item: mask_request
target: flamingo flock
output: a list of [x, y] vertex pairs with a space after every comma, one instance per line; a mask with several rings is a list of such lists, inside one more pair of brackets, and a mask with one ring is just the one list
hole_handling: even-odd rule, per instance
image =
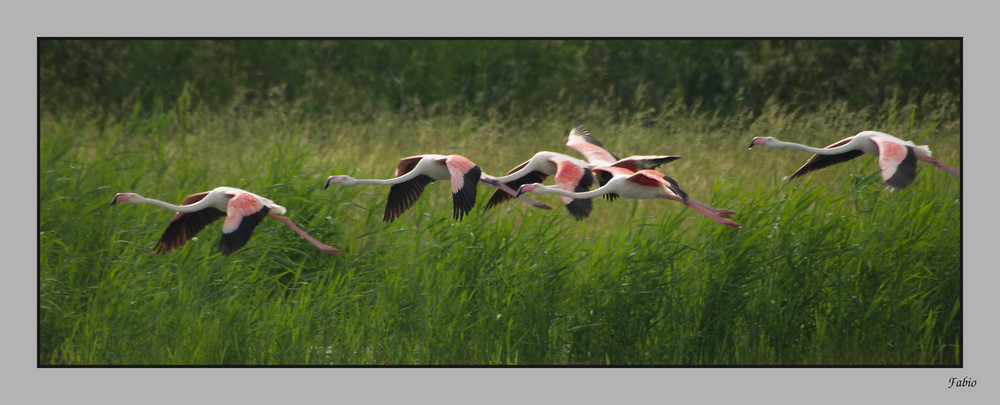
[[[499, 178], [485, 173], [479, 166], [464, 156], [428, 154], [405, 157], [397, 163], [395, 177], [387, 179], [357, 179], [342, 174], [327, 177], [324, 189], [332, 185], [390, 185], [382, 221], [391, 223], [412, 207], [427, 185], [439, 180], [449, 181], [452, 195], [452, 218], [461, 221], [476, 205], [478, 184], [482, 184], [497, 188], [483, 210], [516, 199], [539, 209], [552, 210], [548, 204], [526, 197], [526, 193], [559, 195], [569, 215], [576, 220], [585, 220], [593, 210], [592, 198], [602, 196], [611, 201], [618, 198], [637, 199], [665, 199], [678, 202], [724, 226], [741, 228], [732, 218], [734, 211], [712, 207], [691, 198], [674, 179], [657, 170], [659, 166], [681, 158], [676, 155], [636, 155], [620, 158], [610, 152], [584, 126], [577, 126], [570, 131], [566, 145], [584, 156], [584, 160], [558, 152], [540, 151]], [[277, 219], [323, 252], [330, 254], [343, 254], [340, 250], [316, 240], [286, 217], [287, 209], [264, 197], [234, 187], [218, 187], [212, 190], [190, 195], [177, 205], [131, 193], [117, 193], [111, 203], [152, 204], [176, 213], [153, 249], [155, 253], [164, 254], [182, 247], [208, 225], [225, 216], [219, 248], [223, 255], [229, 256], [247, 244], [253, 231], [266, 216]], [[957, 177], [961, 172], [932, 158], [930, 148], [880, 132], [864, 131], [823, 148], [815, 148], [770, 137], [753, 137], [748, 149], [758, 146], [800, 149], [814, 154], [786, 180], [790, 180], [812, 171], [868, 154], [876, 156], [883, 180], [893, 190], [903, 189], [915, 181], [917, 160], [927, 162]], [[554, 185], [542, 184], [548, 177], [553, 177]], [[590, 190], [596, 180], [598, 188]]]

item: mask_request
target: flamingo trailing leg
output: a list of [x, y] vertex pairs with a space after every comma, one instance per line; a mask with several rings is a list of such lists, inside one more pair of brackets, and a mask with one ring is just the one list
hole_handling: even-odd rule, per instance
[[222, 254], [227, 256], [236, 252], [248, 242], [254, 229], [264, 217], [271, 217], [280, 221], [321, 250], [331, 254], [342, 254], [338, 249], [321, 243], [297, 226], [289, 219], [280, 215], [287, 212], [286, 208], [268, 199], [247, 191], [230, 187], [219, 187], [210, 191], [194, 194], [185, 198], [180, 206], [158, 200], [147, 198], [135, 193], [119, 193], [112, 199], [111, 206], [120, 201], [135, 204], [151, 204], [177, 212], [154, 248], [155, 253], [163, 254], [181, 247], [209, 224], [221, 218], [226, 217], [223, 227], [223, 233], [220, 243]]
[[791, 180], [808, 172], [853, 159], [864, 154], [876, 156], [883, 181], [894, 190], [903, 189], [913, 182], [916, 176], [916, 164], [918, 160], [929, 163], [959, 178], [959, 171], [944, 164], [931, 157], [931, 151], [927, 145], [916, 145], [910, 141], [905, 141], [885, 133], [874, 131], [863, 131], [853, 136], [845, 138], [822, 149], [790, 142], [784, 142], [771, 137], [753, 137], [748, 149], [758, 145], [773, 147], [793, 148], [815, 153], [798, 170], [787, 178]]

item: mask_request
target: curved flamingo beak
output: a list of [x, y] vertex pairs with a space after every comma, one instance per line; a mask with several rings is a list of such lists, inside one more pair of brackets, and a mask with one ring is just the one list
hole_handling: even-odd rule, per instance
[[330, 176], [325, 183], [324, 188], [324, 190], [328, 188], [330, 183], [330, 181], [333, 177], [334, 176]]
[[111, 205], [113, 205], [117, 202], [118, 198], [121, 194], [122, 193], [119, 193], [115, 195], [110, 204]]
[[520, 196], [526, 192], [525, 189], [529, 192], [533, 190], [534, 190], [535, 186], [532, 184], [522, 184], [518, 189], [515, 197], [519, 197]]
[[767, 137], [754, 137], [751, 141], [750, 145], [748, 146], [748, 150], [757, 145], [765, 145], [769, 142], [773, 140], [773, 138]]

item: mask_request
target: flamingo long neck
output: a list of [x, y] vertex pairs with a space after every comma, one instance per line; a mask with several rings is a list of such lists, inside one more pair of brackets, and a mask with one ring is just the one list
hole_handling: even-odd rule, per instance
[[538, 170], [539, 165], [534, 156], [533, 158], [524, 164], [524, 166], [517, 170], [513, 172], [503, 176], [497, 177], [489, 176], [484, 173], [483, 177], [491, 178], [499, 182], [504, 183], [511, 182], [521, 178], [533, 171]]
[[491, 179], [501, 183], [505, 183], [513, 181], [518, 179], [530, 172], [529, 168], [525, 167], [513, 173], [504, 176], [498, 177], [494, 177]]
[[403, 181], [393, 181], [399, 178], [395, 178], [393, 179], [353, 179], [348, 181], [345, 185], [390, 185], [397, 184]]
[[544, 194], [556, 194], [575, 199], [586, 199], [598, 197], [607, 194], [615, 192], [606, 185], [596, 189], [584, 192], [575, 192], [559, 188], [556, 186], [545, 186], [534, 189], [534, 192]]
[[820, 148], [816, 148], [792, 142], [786, 142], [775, 139], [765, 145], [771, 147], [777, 147], [794, 148], [822, 155], [834, 155], [839, 154], [856, 149], [855, 141], [853, 140], [843, 145], [837, 147], [826, 149]]
[[136, 196], [129, 200], [129, 202], [137, 204], [149, 204], [154, 205], [173, 211], [178, 212], [189, 213], [199, 211], [211, 205], [211, 201], [206, 198], [198, 201], [192, 204], [180, 206], [154, 199], [138, 196]]
[[405, 182], [414, 178], [421, 174], [414, 170], [412, 170], [401, 176], [389, 179], [358, 179], [350, 178], [344, 185], [393, 185]]

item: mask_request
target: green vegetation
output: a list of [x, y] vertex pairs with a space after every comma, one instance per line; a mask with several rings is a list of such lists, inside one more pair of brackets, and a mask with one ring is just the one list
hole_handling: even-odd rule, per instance
[[961, 43], [954, 40], [766, 40], [606, 40], [590, 41], [558, 40], [363, 40], [309, 41], [43, 40], [39, 42], [40, 84], [47, 108], [75, 111], [81, 108], [128, 115], [136, 101], [147, 107], [158, 101], [172, 104], [188, 91], [212, 110], [225, 110], [247, 103], [270, 101], [297, 106], [295, 110], [314, 119], [331, 116], [340, 119], [369, 120], [383, 112], [422, 118], [446, 113], [479, 115], [488, 112], [514, 118], [543, 112], [578, 121], [584, 111], [625, 114], [652, 114], [679, 104], [703, 112], [721, 111], [729, 114], [747, 110], [759, 112], [769, 98], [813, 112], [833, 101], [844, 101], [854, 110], [880, 104], [891, 98], [914, 99], [941, 94], [957, 97], [961, 92]]
[[[438, 110], [424, 97], [419, 115], [388, 105], [379, 92], [339, 106], [342, 95], [314, 94], [315, 87], [286, 85], [280, 94], [232, 98], [184, 79], [174, 97], [154, 79], [121, 95], [85, 94], [88, 80], [47, 83], [45, 73], [58, 71], [44, 55], [54, 46], [43, 41], [39, 157], [39, 365], [229, 364], [238, 365], [370, 364], [381, 365], [735, 365], [961, 365], [961, 181], [929, 165], [920, 165], [917, 180], [905, 190], [889, 193], [882, 184], [874, 158], [864, 157], [786, 183], [783, 179], [809, 157], [801, 151], [745, 147], [753, 136], [771, 136], [819, 146], [869, 128], [930, 145], [937, 159], [961, 170], [960, 98], [936, 86], [889, 93], [889, 98], [861, 105], [833, 94], [806, 108], [780, 96], [777, 88], [759, 102], [704, 108], [704, 104], [664, 101], [644, 109], [611, 97], [599, 103], [546, 108], [535, 94], [506, 93], [506, 103], [481, 108], [464, 98]], [[684, 157], [661, 168], [696, 200], [735, 211], [741, 229], [726, 228], [673, 201], [595, 200], [594, 214], [582, 222], [570, 219], [555, 196], [537, 196], [556, 208], [546, 212], [515, 201], [487, 212], [480, 209], [493, 189], [481, 187], [477, 209], [461, 223], [452, 220], [447, 184], [432, 183], [412, 209], [391, 225], [381, 222], [386, 186], [322, 187], [329, 174], [390, 178], [397, 158], [422, 153], [459, 153], [475, 161], [489, 174], [501, 174], [541, 149], [574, 154], [564, 146], [569, 129], [579, 120], [617, 154], [678, 154]], [[325, 255], [281, 224], [265, 219], [244, 248], [228, 258], [218, 252], [221, 223], [211, 225], [183, 248], [160, 257], [151, 250], [173, 213], [152, 206], [108, 205], [116, 192], [131, 191], [170, 202], [221, 185], [246, 188], [289, 208], [287, 216], [320, 240], [346, 252], [340, 256]], [[234, 49], [257, 46], [260, 60], [295, 59], [309, 44], [232, 42]], [[375, 64], [366, 47], [421, 50], [448, 43], [347, 41], [361, 59]], [[439, 55], [422, 69], [443, 68], [438, 84], [463, 63]], [[169, 47], [179, 54], [201, 50], [172, 42], [141, 42], [125, 49]], [[586, 45], [626, 51], [661, 45], [603, 42]], [[486, 92], [510, 78], [484, 75], [481, 83], [463, 85]], [[528, 52], [551, 42], [501, 43], [510, 52]], [[296, 78], [296, 61], [265, 76]], [[765, 43], [722, 42], [718, 54]], [[811, 42], [778, 42], [771, 47], [824, 48]], [[150, 65], [186, 67], [190, 60], [153, 60]], [[130, 100], [126, 114], [108, 107], [111, 99]], [[510, 67], [545, 61], [519, 56]], [[203, 77], [230, 77], [227, 72], [207, 69]], [[48, 88], [77, 94], [73, 97], [45, 93]], [[912, 49], [906, 40], [884, 49]], [[86, 52], [62, 42], [62, 52]], [[320, 108], [307, 100], [330, 96]], [[344, 80], [363, 88], [364, 81], [354, 76]], [[236, 57], [205, 60], [236, 64]], [[883, 66], [885, 75], [908, 75]], [[807, 79], [789, 74], [786, 84]], [[548, 77], [523, 78], [548, 84]], [[475, 60], [484, 67], [497, 60]]]

